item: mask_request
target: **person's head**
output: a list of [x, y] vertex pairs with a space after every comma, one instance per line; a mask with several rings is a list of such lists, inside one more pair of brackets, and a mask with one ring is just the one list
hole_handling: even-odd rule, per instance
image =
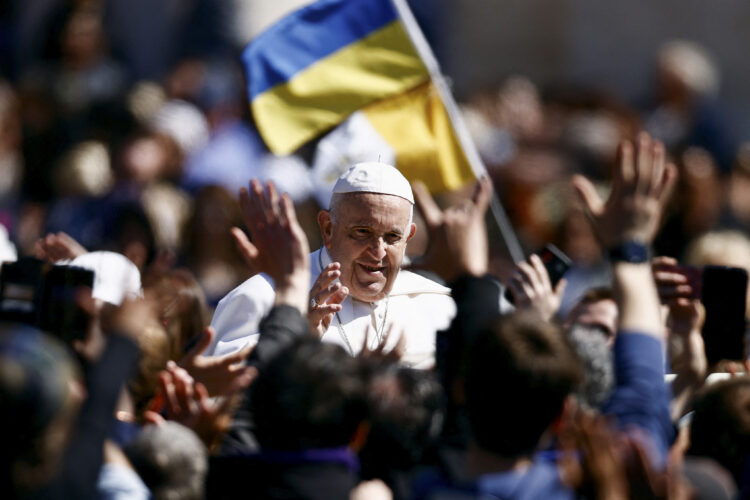
[[156, 394], [159, 382], [159, 373], [166, 367], [170, 353], [170, 344], [168, 334], [155, 317], [139, 334], [137, 340], [140, 353], [137, 367], [127, 384], [127, 388], [132, 400], [136, 419], [140, 421], [150, 402]]
[[408, 470], [418, 463], [440, 431], [443, 418], [443, 395], [441, 387], [434, 373], [429, 371], [413, 369], [393, 364], [379, 366], [370, 378], [368, 386], [369, 419], [371, 426], [366, 443], [360, 454], [364, 479], [376, 477], [387, 481], [388, 471], [393, 469]]
[[577, 401], [586, 407], [597, 409], [607, 402], [614, 387], [614, 369], [612, 351], [607, 337], [604, 336], [599, 328], [586, 326], [579, 323], [574, 323], [567, 332], [568, 340], [582, 364], [583, 370], [583, 380], [576, 392]]
[[612, 290], [608, 288], [593, 288], [586, 292], [570, 312], [565, 322], [565, 327], [570, 328], [574, 325], [580, 325], [587, 328], [599, 330], [609, 342], [611, 344], [614, 340], [616, 333], [619, 314]]
[[170, 347], [170, 359], [179, 361], [184, 354], [187, 347], [203, 330], [208, 323], [208, 314], [205, 294], [192, 273], [188, 269], [180, 268], [171, 270], [163, 274], [149, 277], [148, 281], [144, 283], [144, 288], [155, 294], [159, 304], [159, 311], [160, 319], [166, 330], [169, 337]]
[[10, 324], [0, 324], [0, 427], [2, 434], [2, 450], [0, 454], [0, 474], [3, 480], [4, 495], [10, 498], [21, 497], [25, 493], [44, 485], [54, 474], [64, 451], [83, 396], [79, 370], [68, 350], [57, 340], [29, 327]]
[[693, 407], [694, 411], [690, 429], [690, 443], [688, 455], [708, 457], [714, 459], [731, 473], [737, 484], [742, 484], [743, 471], [750, 456], [750, 378], [743, 376], [719, 382], [705, 388], [696, 397]]
[[412, 222], [413, 206], [413, 197], [409, 183], [398, 170], [391, 166], [377, 163], [357, 164], [340, 177], [334, 188], [329, 210], [319, 212], [318, 219], [324, 244], [332, 259], [341, 264], [341, 283], [349, 288], [349, 294], [360, 301], [371, 302], [385, 298], [392, 288], [404, 256], [408, 240], [412, 238], [417, 226]]
[[532, 453], [545, 433], [562, 416], [568, 396], [572, 394], [581, 379], [580, 364], [558, 325], [548, 322], [529, 312], [519, 312], [497, 318], [479, 332], [469, 348], [466, 363], [465, 393], [467, 413], [474, 442], [482, 449], [505, 458], [519, 458]]
[[359, 360], [350, 356], [339, 346], [312, 339], [302, 339], [277, 356], [259, 376], [251, 387], [252, 396], [251, 403], [257, 429], [257, 438], [262, 448], [274, 450], [297, 450], [315, 448], [331, 448], [349, 445], [358, 428], [366, 417], [365, 380]]
[[143, 428], [133, 441], [128, 444], [125, 450], [128, 458], [139, 475], [150, 490], [155, 500], [165, 500], [178, 499], [187, 500], [204, 498], [204, 481], [208, 468], [208, 453], [205, 446], [193, 431], [176, 422], [168, 421], [160, 425], [148, 425]]

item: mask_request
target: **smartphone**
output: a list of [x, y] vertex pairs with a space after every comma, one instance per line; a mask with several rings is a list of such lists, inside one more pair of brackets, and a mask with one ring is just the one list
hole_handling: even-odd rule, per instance
[[706, 266], [702, 273], [701, 299], [706, 311], [706, 316], [702, 332], [708, 362], [712, 364], [724, 359], [733, 360], [744, 360], [746, 355], [745, 350], [745, 326], [746, 298], [748, 282], [748, 274], [745, 269], [721, 266]]
[[[553, 289], [571, 266], [572, 262], [568, 256], [553, 244], [547, 244], [542, 250], [537, 253], [544, 265], [549, 277]], [[506, 288], [504, 296], [506, 300], [512, 304], [514, 303], [514, 298], [510, 288]]]
[[53, 266], [45, 275], [45, 285], [39, 303], [40, 304], [37, 324], [39, 328], [55, 335], [65, 342], [70, 342], [76, 339], [85, 339], [90, 317], [76, 302], [76, 294], [83, 290], [91, 295], [94, 279], [94, 272], [87, 269], [69, 266]]
[[87, 287], [90, 294], [94, 279], [94, 272], [86, 269], [67, 266], [54, 266], [35, 258], [25, 257], [15, 262], [3, 264], [0, 274], [0, 320], [19, 322], [31, 325], [59, 337], [64, 341], [69, 342], [74, 339], [81, 339], [85, 336], [89, 320], [88, 315], [77, 305], [75, 297], [81, 287]]

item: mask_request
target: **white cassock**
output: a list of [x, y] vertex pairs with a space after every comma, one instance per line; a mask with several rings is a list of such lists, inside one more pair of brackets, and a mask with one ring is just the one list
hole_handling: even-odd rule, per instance
[[[334, 317], [330, 326], [322, 337], [322, 341], [338, 344], [353, 355], [359, 353], [365, 341], [367, 329], [371, 326], [370, 347], [376, 347], [380, 337], [393, 327], [387, 346], [394, 346], [402, 330], [406, 338], [405, 355], [401, 361], [406, 365], [418, 368], [431, 368], [434, 364], [436, 332], [447, 328], [456, 312], [456, 307], [448, 288], [417, 274], [400, 270], [388, 297], [377, 302], [367, 303], [348, 297], [342, 302], [342, 310]], [[221, 355], [236, 351], [249, 344], [254, 346], [259, 336], [259, 323], [273, 307], [275, 295], [272, 282], [268, 276], [261, 274], [252, 277], [227, 294], [218, 304], [211, 324], [216, 332], [215, 340], [207, 350], [208, 354]], [[321, 271], [332, 260], [324, 246], [311, 254], [311, 288]]]

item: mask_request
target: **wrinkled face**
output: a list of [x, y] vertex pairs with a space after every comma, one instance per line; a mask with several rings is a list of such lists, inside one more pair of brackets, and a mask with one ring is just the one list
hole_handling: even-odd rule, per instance
[[407, 242], [414, 234], [416, 226], [410, 222], [411, 204], [406, 200], [396, 196], [368, 193], [352, 193], [334, 196], [340, 197], [332, 201], [331, 211], [321, 211], [318, 216], [324, 243], [333, 260], [341, 264], [341, 283], [349, 288], [349, 294], [360, 301], [371, 302], [385, 298], [392, 288], [404, 256]]

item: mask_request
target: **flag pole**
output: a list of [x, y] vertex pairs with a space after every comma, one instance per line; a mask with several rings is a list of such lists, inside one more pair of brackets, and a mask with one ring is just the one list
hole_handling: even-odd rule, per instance
[[[457, 104], [454, 99], [447, 83], [440, 70], [437, 60], [405, 0], [392, 0], [394, 5], [406, 28], [407, 33], [428, 70], [432, 80], [445, 107], [458, 139], [473, 171], [477, 178], [488, 174], [464, 123]], [[493, 190], [492, 199], [490, 205], [491, 211], [500, 231], [506, 246], [512, 259], [516, 263], [524, 260], [524, 254], [522, 248], [496, 192]]]

